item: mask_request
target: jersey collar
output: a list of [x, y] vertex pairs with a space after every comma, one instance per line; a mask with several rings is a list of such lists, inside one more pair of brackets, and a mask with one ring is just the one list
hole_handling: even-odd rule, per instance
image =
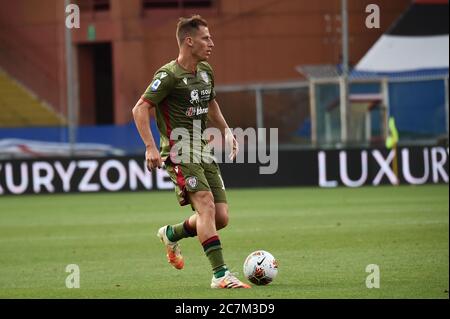
[[184, 71], [194, 76], [196, 76], [198, 67], [198, 64], [195, 71], [191, 71], [187, 70], [182, 66], [181, 67], [181, 63], [180, 65], [177, 58], [175, 61], [178, 67], [182, 69]]

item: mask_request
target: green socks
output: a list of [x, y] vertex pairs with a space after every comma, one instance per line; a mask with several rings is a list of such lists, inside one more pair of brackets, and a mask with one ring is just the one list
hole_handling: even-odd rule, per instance
[[227, 269], [223, 257], [221, 244], [218, 236], [213, 236], [207, 240], [202, 243], [205, 253], [209, 260], [211, 264], [214, 274], [214, 278], [219, 278], [224, 276]]
[[[210, 262], [215, 278], [219, 278], [224, 276], [226, 271], [228, 270], [225, 264], [223, 257], [221, 244], [218, 236], [214, 236], [206, 240], [202, 244], [204, 251]], [[169, 240], [173, 242], [176, 242], [184, 238], [191, 237], [195, 237], [197, 234], [196, 229], [193, 229], [189, 224], [187, 219], [185, 222], [170, 226], [167, 227], [166, 234]]]
[[188, 220], [187, 220], [183, 222], [172, 226], [169, 225], [167, 228], [166, 234], [169, 240], [173, 242], [176, 242], [184, 238], [193, 237], [197, 235], [196, 229], [193, 229], [189, 224]]

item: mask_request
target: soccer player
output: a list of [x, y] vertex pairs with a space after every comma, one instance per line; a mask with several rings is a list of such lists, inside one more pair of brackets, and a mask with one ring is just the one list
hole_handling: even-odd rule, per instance
[[[151, 170], [165, 166], [175, 186], [175, 191], [180, 205], [191, 205], [195, 213], [183, 222], [175, 225], [167, 225], [160, 228], [157, 234], [165, 246], [169, 263], [178, 270], [185, 266], [178, 241], [184, 238], [197, 236], [211, 265], [213, 273], [211, 288], [250, 288], [250, 286], [240, 281], [229, 270], [223, 258], [221, 243], [217, 231], [228, 225], [228, 208], [225, 189], [218, 165], [213, 161], [204, 161], [202, 155], [207, 149], [208, 140], [201, 138], [200, 149], [192, 147], [195, 142], [188, 142], [189, 155], [180, 162], [179, 156], [186, 148], [174, 149], [180, 142], [171, 139], [171, 132], [181, 128], [181, 132], [188, 132], [191, 138], [196, 130], [203, 134], [208, 121], [221, 131], [232, 150], [229, 156], [234, 159], [238, 151], [238, 145], [225, 120], [215, 99], [214, 76], [211, 66], [206, 62], [211, 55], [214, 45], [206, 22], [199, 14], [188, 18], [179, 18], [176, 35], [179, 47], [179, 54], [177, 59], [166, 64], [157, 71], [151, 83], [133, 109], [133, 116], [140, 135], [146, 147], [146, 161], [148, 169]], [[153, 107], [156, 112], [157, 125], [160, 132], [160, 151], [156, 146], [149, 125], [149, 112]]]

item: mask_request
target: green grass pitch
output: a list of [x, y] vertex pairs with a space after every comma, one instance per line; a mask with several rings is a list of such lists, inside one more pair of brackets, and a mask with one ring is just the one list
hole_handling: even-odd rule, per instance
[[[254, 250], [263, 249], [272, 253], [280, 263], [278, 278], [270, 285], [242, 290], [213, 290], [209, 288], [211, 276], [209, 263], [196, 239], [186, 239], [180, 243], [185, 259], [185, 269], [177, 271], [167, 264], [163, 247], [156, 237], [156, 231], [161, 225], [180, 222], [190, 214], [190, 209], [178, 207], [173, 192], [157, 192], [84, 194], [7, 197], [0, 198], [0, 298], [188, 298], [281, 298], [448, 298], [449, 278], [449, 185], [434, 186], [366, 187], [357, 189], [341, 188], [334, 189], [300, 188], [229, 190], [230, 226], [220, 232], [226, 263], [242, 277], [242, 265], [247, 255]], [[65, 285], [67, 264], [77, 264], [80, 269], [80, 289], [68, 289]], [[380, 288], [367, 289], [366, 284], [368, 264], [377, 264], [380, 270]]]

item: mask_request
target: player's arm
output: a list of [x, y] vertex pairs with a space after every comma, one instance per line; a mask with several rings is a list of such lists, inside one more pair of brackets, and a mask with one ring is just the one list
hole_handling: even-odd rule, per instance
[[138, 131], [146, 147], [146, 155], [145, 153], [147, 167], [150, 171], [156, 168], [161, 168], [162, 164], [161, 157], [159, 151], [156, 146], [153, 136], [150, 129], [150, 110], [155, 107], [153, 104], [146, 102], [141, 97], [132, 110], [134, 120]]
[[236, 156], [239, 151], [239, 146], [226, 121], [215, 98], [209, 102], [208, 109], [208, 120], [212, 125], [220, 130], [225, 137], [225, 142], [230, 146], [232, 150], [229, 157], [232, 161]]

